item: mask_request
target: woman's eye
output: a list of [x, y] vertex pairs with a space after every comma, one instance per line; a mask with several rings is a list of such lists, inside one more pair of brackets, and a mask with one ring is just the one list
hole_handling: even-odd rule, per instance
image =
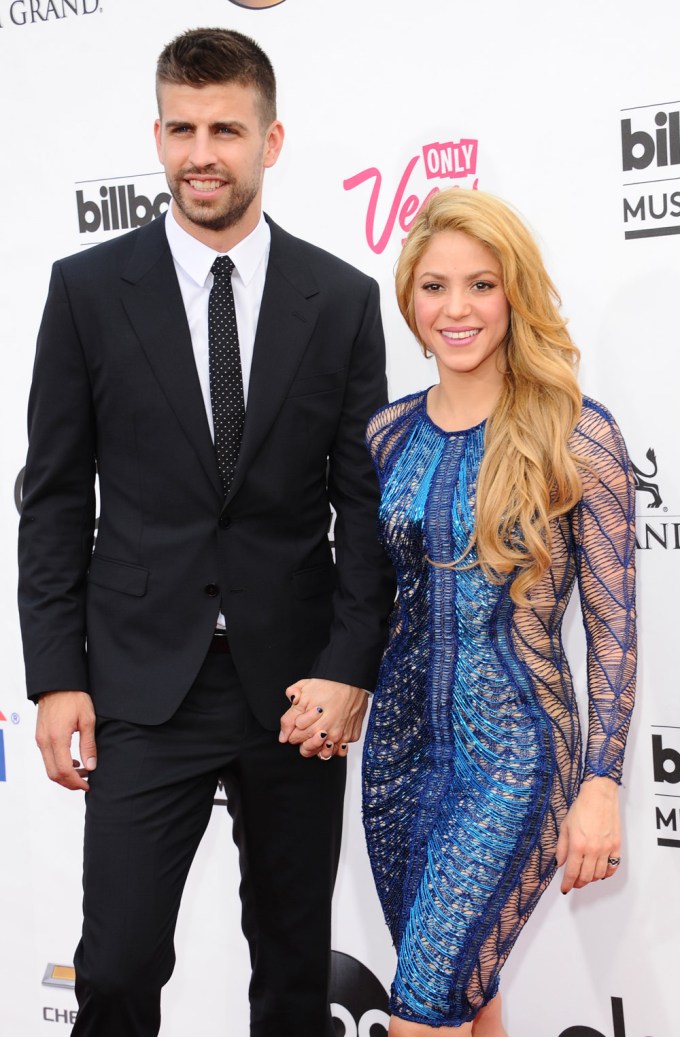
[[435, 282], [430, 282], [432, 283], [427, 283], [422, 286], [422, 290], [430, 293], [438, 291], [442, 289], [442, 285]]
[[493, 283], [486, 281], [479, 281], [472, 285], [473, 289], [477, 291], [487, 291], [495, 287]]

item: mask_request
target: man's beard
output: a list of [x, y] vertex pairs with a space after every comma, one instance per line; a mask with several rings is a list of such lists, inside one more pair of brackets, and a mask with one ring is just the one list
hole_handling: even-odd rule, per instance
[[238, 182], [229, 177], [217, 174], [215, 176], [230, 186], [229, 194], [217, 208], [213, 202], [206, 199], [205, 203], [193, 198], [188, 203], [182, 195], [182, 186], [185, 177], [191, 173], [210, 176], [210, 171], [192, 169], [182, 171], [172, 180], [168, 179], [168, 185], [176, 206], [186, 219], [200, 227], [217, 231], [226, 229], [238, 224], [256, 197], [260, 187], [259, 175], [248, 182]]

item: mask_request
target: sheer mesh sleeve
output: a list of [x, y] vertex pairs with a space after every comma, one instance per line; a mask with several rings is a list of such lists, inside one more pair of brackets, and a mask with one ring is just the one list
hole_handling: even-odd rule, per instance
[[616, 423], [606, 409], [592, 401], [584, 400], [583, 413], [572, 439], [573, 452], [585, 459], [588, 466], [583, 472], [584, 494], [571, 519], [576, 548], [576, 563], [586, 637], [589, 707], [589, 724], [584, 778], [608, 776], [620, 784], [624, 751], [635, 696], [636, 650], [634, 483], [626, 448]]
[[380, 410], [370, 419], [366, 433], [366, 442], [381, 482], [385, 479], [390, 466], [390, 457], [400, 452], [394, 448], [405, 435], [410, 434], [413, 412], [424, 407], [426, 394], [421, 392], [409, 396], [388, 405]]

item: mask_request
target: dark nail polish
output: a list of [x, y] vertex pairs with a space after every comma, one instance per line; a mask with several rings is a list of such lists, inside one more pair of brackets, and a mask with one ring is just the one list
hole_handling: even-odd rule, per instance
[[323, 707], [317, 706], [316, 709], [317, 713], [321, 714], [324, 712]]
[[347, 743], [345, 743], [341, 745], [341, 748], [344, 750], [346, 750], [348, 747]]
[[322, 740], [327, 738], [327, 733], [325, 732], [320, 732], [320, 737]]
[[295, 702], [295, 695], [293, 694], [292, 693], [289, 697], [289, 698], [292, 704], [293, 703]]
[[333, 743], [331, 742], [326, 742], [326, 747], [330, 749], [334, 748], [333, 747]]

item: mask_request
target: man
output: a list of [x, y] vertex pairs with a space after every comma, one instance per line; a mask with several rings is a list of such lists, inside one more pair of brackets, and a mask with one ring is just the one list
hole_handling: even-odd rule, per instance
[[[174, 965], [173, 932], [187, 871], [209, 819], [217, 780], [224, 780], [241, 863], [243, 920], [254, 969], [250, 988], [252, 1037], [321, 1037], [332, 1033], [328, 999], [330, 904], [338, 858], [347, 745], [359, 736], [368, 690], [374, 682], [393, 590], [391, 574], [375, 538], [376, 488], [363, 443], [365, 421], [385, 399], [384, 352], [376, 284], [348, 265], [284, 232], [261, 214], [263, 173], [278, 160], [284, 130], [276, 117], [274, 73], [266, 56], [251, 39], [218, 29], [189, 31], [167, 46], [158, 61], [156, 143], [173, 198], [167, 217], [55, 266], [41, 328], [29, 408], [29, 444], [20, 539], [20, 601], [29, 695], [38, 701], [37, 738], [49, 777], [70, 789], [86, 789], [83, 935], [75, 956], [79, 1011], [73, 1034], [94, 1037], [148, 1037], [160, 1027], [160, 992]], [[99, 475], [101, 515], [93, 554], [95, 466]], [[327, 537], [331, 502], [337, 511], [335, 566]], [[70, 740], [78, 732], [81, 764], [71, 759]]]

